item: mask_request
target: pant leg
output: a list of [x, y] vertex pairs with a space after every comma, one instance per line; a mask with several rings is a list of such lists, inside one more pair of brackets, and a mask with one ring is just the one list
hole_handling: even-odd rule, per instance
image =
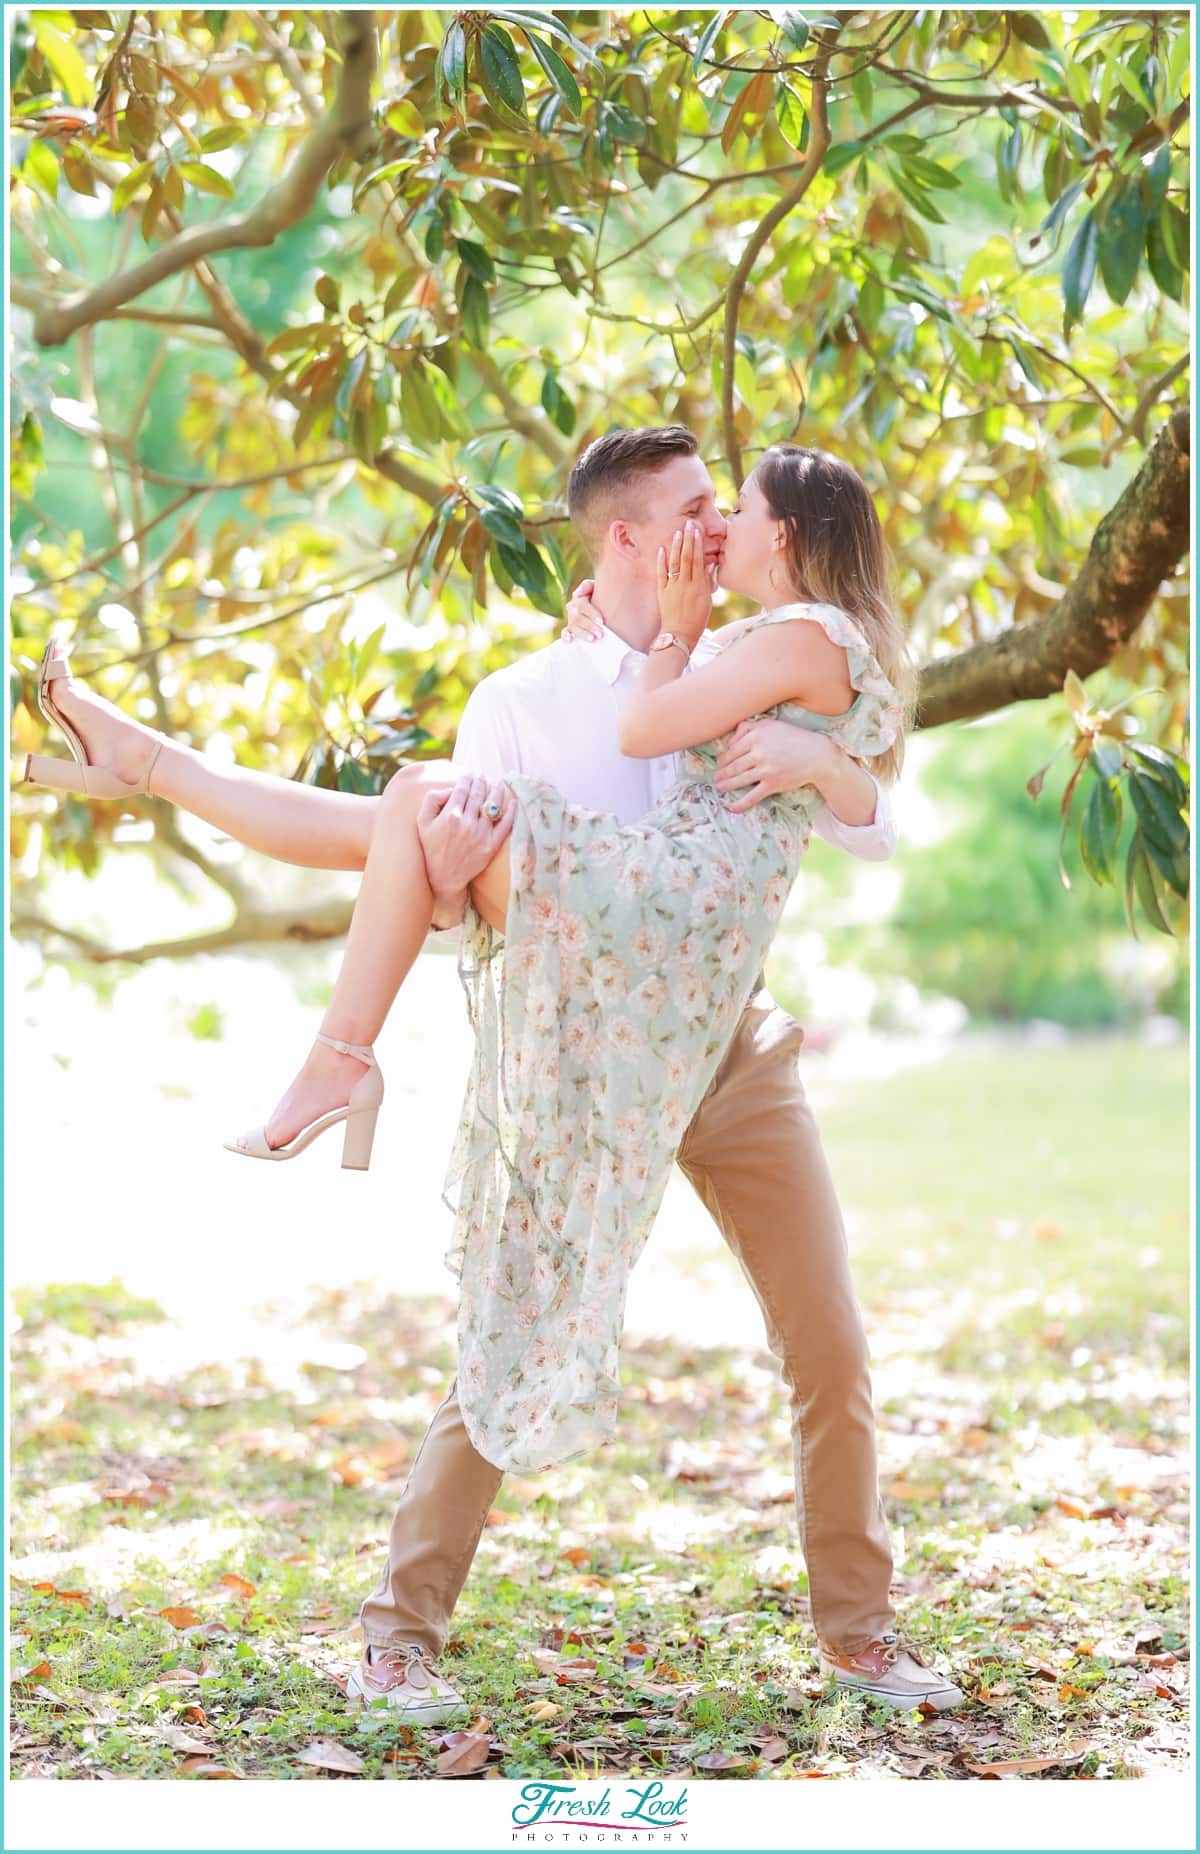
[[791, 1428], [800, 1539], [807, 1567], [813, 1623], [820, 1646], [835, 1653], [854, 1653], [895, 1625], [890, 1596], [892, 1558], [878, 1484], [868, 1347], [850, 1275], [843, 1221], [817, 1128], [799, 1079], [796, 1057], [804, 1032], [761, 992], [744, 1013], [729, 1049], [683, 1141], [678, 1161], [717, 1223], [752, 1284], [764, 1314], [770, 1348], [781, 1361], [791, 1400]]
[[362, 1603], [359, 1617], [366, 1643], [376, 1646], [406, 1642], [418, 1643], [436, 1657], [444, 1649], [451, 1617], [472, 1562], [488, 1514], [504, 1473], [482, 1457], [468, 1438], [459, 1406], [456, 1377], [421, 1442], [392, 1520], [387, 1559], [374, 1592]]

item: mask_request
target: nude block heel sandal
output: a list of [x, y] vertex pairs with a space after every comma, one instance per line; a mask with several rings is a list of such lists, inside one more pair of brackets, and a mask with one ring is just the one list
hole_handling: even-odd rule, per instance
[[49, 726], [58, 728], [66, 739], [73, 757], [69, 760], [30, 753], [25, 755], [21, 779], [51, 788], [82, 794], [91, 798], [118, 799], [149, 795], [150, 776], [165, 740], [159, 736], [145, 771], [138, 782], [128, 782], [109, 769], [91, 764], [78, 732], [53, 701], [52, 682], [70, 675], [69, 655], [60, 640], [52, 638], [45, 647], [40, 670], [37, 697], [39, 710]]
[[384, 1093], [383, 1079], [371, 1046], [355, 1045], [317, 1032], [316, 1040], [366, 1064], [367, 1072], [356, 1084], [346, 1105], [320, 1116], [299, 1132], [285, 1145], [275, 1148], [268, 1146], [263, 1126], [237, 1140], [225, 1142], [225, 1148], [240, 1155], [274, 1161], [288, 1160], [298, 1155], [321, 1133], [338, 1124], [345, 1124], [341, 1164], [343, 1169], [366, 1171], [369, 1166], [377, 1118]]

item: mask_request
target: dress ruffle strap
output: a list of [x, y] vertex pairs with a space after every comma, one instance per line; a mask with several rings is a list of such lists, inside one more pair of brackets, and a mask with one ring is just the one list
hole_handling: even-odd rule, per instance
[[826, 603], [805, 601], [774, 608], [749, 621], [738, 635], [740, 639], [765, 624], [801, 620], [819, 623], [833, 642], [846, 650], [849, 680], [859, 696], [847, 714], [829, 718], [828, 729], [852, 755], [862, 758], [876, 757], [887, 751], [895, 742], [903, 727], [903, 707], [897, 690], [882, 669], [859, 626], [840, 608]]

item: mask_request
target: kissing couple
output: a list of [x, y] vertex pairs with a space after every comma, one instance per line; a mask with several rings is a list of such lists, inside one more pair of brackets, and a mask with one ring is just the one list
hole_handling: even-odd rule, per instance
[[[258, 850], [294, 864], [364, 871], [341, 970], [310, 1055], [264, 1126], [229, 1143], [240, 1155], [281, 1162], [341, 1125], [343, 1166], [366, 1170], [384, 1091], [372, 1044], [431, 927], [464, 916], [460, 961], [476, 1043], [448, 1180], [456, 1219], [446, 1261], [460, 1281], [457, 1377], [419, 1449], [393, 1522], [387, 1563], [359, 1614], [367, 1647], [348, 1691], [421, 1723], [441, 1723], [465, 1702], [435, 1665], [503, 1469], [531, 1472], [580, 1456], [613, 1437], [619, 1401], [619, 1351], [627, 1284], [677, 1158], [747, 1272], [790, 1390], [797, 1512], [816, 1639], [835, 1680], [898, 1706], [956, 1706], [962, 1693], [898, 1639], [890, 1596], [892, 1560], [878, 1491], [868, 1357], [836, 1195], [795, 1067], [802, 1030], [764, 991], [762, 965], [813, 829], [860, 856], [887, 856], [894, 841], [884, 788], [900, 770], [911, 677], [889, 591], [887, 546], [868, 487], [854, 469], [822, 449], [772, 445], [724, 518], [692, 434], [675, 426], [608, 433], [588, 446], [571, 471], [567, 507], [596, 573], [570, 607], [577, 642], [558, 641], [484, 680], [468, 700], [452, 761], [404, 766], [378, 798], [335, 793], [208, 760], [124, 716], [72, 677], [62, 645], [47, 645], [38, 699], [72, 746], [72, 762], [28, 756], [27, 778], [101, 798], [154, 792]], [[755, 605], [753, 616], [707, 632], [716, 584]]]

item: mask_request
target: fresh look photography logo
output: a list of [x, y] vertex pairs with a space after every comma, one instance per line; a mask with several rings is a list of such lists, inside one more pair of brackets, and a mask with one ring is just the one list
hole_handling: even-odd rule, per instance
[[555, 1842], [561, 1834], [573, 1844], [608, 1841], [615, 1834], [624, 1847], [647, 1839], [657, 1845], [668, 1843], [686, 1844], [687, 1790], [683, 1786], [675, 1795], [667, 1795], [661, 1780], [644, 1785], [627, 1784], [616, 1798], [610, 1786], [595, 1794], [580, 1794], [580, 1785], [534, 1781], [521, 1787], [520, 1799], [512, 1808], [512, 1841]]

